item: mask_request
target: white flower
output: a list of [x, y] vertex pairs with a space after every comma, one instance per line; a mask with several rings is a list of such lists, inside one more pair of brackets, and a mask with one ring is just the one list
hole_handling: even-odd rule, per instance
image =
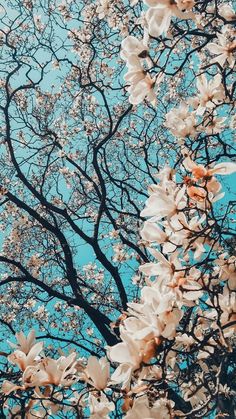
[[169, 112], [166, 115], [166, 121], [165, 126], [171, 131], [173, 135], [178, 137], [180, 138], [184, 138], [188, 136], [194, 136], [196, 133], [196, 128], [197, 122], [194, 113], [189, 111], [189, 106], [184, 103], [183, 103], [177, 108], [173, 109]]
[[148, 73], [139, 81], [138, 82], [136, 77], [134, 84], [130, 84], [132, 85], [126, 90], [130, 93], [129, 100], [130, 103], [136, 105], [140, 103], [146, 98], [152, 103], [154, 103], [156, 99], [156, 95], [153, 90], [156, 82], [156, 78], [152, 78]]
[[103, 19], [107, 14], [108, 16], [110, 4], [110, 0], [100, 0], [100, 5], [98, 5], [96, 11], [98, 14], [99, 19]]
[[230, 21], [236, 19], [236, 15], [234, 10], [232, 6], [232, 4], [222, 4], [220, 5], [219, 6], [218, 11], [221, 16], [228, 21]]
[[222, 68], [227, 60], [231, 68], [232, 67], [233, 67], [235, 62], [234, 53], [236, 49], [236, 40], [230, 41], [229, 41], [225, 35], [221, 33], [222, 34], [217, 34], [218, 42], [220, 43], [208, 43], [207, 48], [211, 54], [217, 55], [218, 56], [211, 60], [211, 63], [219, 63]]
[[147, 11], [146, 15], [146, 19], [148, 24], [148, 30], [150, 35], [154, 37], [158, 37], [164, 33], [168, 31], [171, 21], [172, 14], [170, 9], [169, 11], [168, 8], [151, 8]]
[[143, 396], [135, 398], [132, 408], [126, 415], [125, 418], [128, 419], [141, 419], [150, 418], [154, 419], [158, 417], [159, 419], [158, 413], [159, 413], [157, 409], [155, 408], [150, 408], [149, 405], [148, 399], [146, 395], [143, 395]]
[[31, 330], [28, 335], [29, 336], [25, 336], [23, 332], [16, 333], [15, 336], [18, 342], [17, 344], [9, 342], [8, 340], [8, 344], [13, 348], [16, 348], [26, 354], [28, 354], [28, 353], [32, 347], [36, 342], [35, 337], [35, 331], [33, 330]]
[[111, 361], [121, 364], [115, 371], [111, 377], [111, 381], [117, 383], [123, 383], [122, 388], [126, 388], [129, 384], [131, 379], [132, 372], [137, 369], [138, 369], [142, 360], [142, 355], [140, 351], [141, 348], [140, 343], [131, 338], [125, 329], [121, 325], [120, 331], [122, 342], [108, 348], [108, 355]]
[[199, 102], [199, 105], [197, 111], [198, 114], [203, 114], [205, 108], [210, 108], [210, 109], [214, 108], [216, 104], [217, 104], [224, 99], [224, 91], [223, 86], [221, 82], [221, 75], [219, 74], [215, 75], [214, 78], [209, 81], [208, 82], [206, 76], [203, 74], [197, 78], [197, 82], [196, 85], [199, 92], [198, 98]]
[[[146, 56], [146, 53], [148, 49], [146, 45], [135, 37], [133, 36], [128, 36], [122, 41], [121, 46], [121, 52], [120, 54], [122, 59], [123, 59], [129, 63], [129, 58], [130, 56], [134, 56], [142, 58]], [[139, 63], [139, 59], [135, 62]]]
[[126, 89], [130, 93], [129, 100], [130, 103], [136, 105], [142, 102], [146, 98], [152, 103], [154, 103], [156, 99], [156, 96], [153, 89], [156, 84], [160, 83], [162, 76], [154, 77], [152, 78], [150, 74], [144, 69], [143, 65], [143, 61], [145, 58], [147, 67], [150, 68], [150, 60], [147, 53], [148, 49], [144, 41], [139, 40], [133, 36], [128, 36], [122, 41], [121, 50], [121, 58], [125, 60], [128, 67], [128, 71], [124, 77], [124, 78], [130, 86]]
[[235, 256], [232, 256], [227, 259], [224, 254], [220, 255], [219, 259], [216, 259], [215, 262], [220, 268], [219, 274], [219, 278], [224, 281], [227, 280], [228, 282], [229, 287], [232, 291], [236, 289], [236, 260]]
[[94, 356], [90, 356], [88, 360], [87, 366], [84, 371], [81, 377], [81, 378], [89, 383], [96, 388], [96, 389], [101, 390], [105, 389], [107, 386], [107, 382], [110, 375], [110, 367], [109, 363], [106, 359], [105, 357], [98, 359]]
[[12, 364], [16, 364], [23, 372], [28, 366], [34, 365], [35, 361], [35, 360], [38, 355], [42, 350], [43, 346], [43, 342], [39, 342], [32, 346], [28, 353], [29, 354], [26, 354], [20, 350], [17, 350], [8, 356], [8, 359]]
[[179, 210], [184, 208], [187, 202], [185, 194], [186, 190], [184, 185], [181, 189], [177, 188], [169, 193], [161, 186], [156, 186], [155, 190], [151, 195], [146, 202], [146, 208], [142, 210], [140, 215], [144, 217], [154, 217], [153, 220], [157, 221], [165, 217], [170, 217], [177, 213]]
[[192, 172], [193, 175], [197, 180], [205, 177], [207, 178], [212, 176], [216, 174], [222, 175], [226, 175], [233, 174], [236, 170], [236, 163], [232, 162], [225, 162], [219, 163], [214, 166], [211, 168], [206, 168], [205, 166], [195, 163], [189, 156], [184, 159], [183, 163], [186, 169]]
[[23, 382], [29, 386], [40, 386], [52, 384], [56, 385], [60, 385], [68, 387], [76, 381], [74, 376], [76, 372], [76, 363], [75, 359], [77, 354], [74, 352], [67, 356], [68, 357], [62, 356], [57, 360], [49, 358], [44, 358], [38, 365], [32, 366], [28, 366], [25, 370], [23, 376]]
[[10, 393], [19, 389], [24, 389], [24, 387], [19, 386], [7, 380], [4, 380], [1, 387], [1, 391], [6, 395], [9, 395]]
[[123, 322], [128, 332], [133, 335], [134, 339], [149, 341], [154, 338], [157, 338], [161, 336], [168, 338], [173, 337], [175, 334], [176, 328], [182, 316], [182, 312], [178, 309], [173, 307], [173, 293], [166, 288], [164, 293], [160, 292], [156, 285], [152, 286], [148, 286], [143, 288], [141, 292], [141, 303], [129, 303], [129, 311], [138, 318], [130, 317]]
[[159, 225], [153, 222], [147, 221], [145, 221], [142, 229], [140, 233], [141, 237], [145, 240], [149, 242], [155, 242], [159, 244], [163, 243], [167, 240], [167, 236], [165, 232], [159, 227]]
[[104, 393], [101, 393], [98, 398], [91, 393], [89, 393], [89, 398], [88, 398], [90, 413], [90, 419], [109, 419], [109, 413], [113, 411], [115, 407], [113, 402], [109, 402], [109, 401]]
[[178, 0], [177, 2], [170, 0], [144, 0], [144, 3], [150, 7], [146, 14], [146, 22], [147, 20], [149, 34], [154, 37], [158, 37], [164, 33], [168, 31], [171, 21], [172, 16], [178, 17], [181, 19], [193, 19], [195, 15], [191, 12], [185, 12], [182, 10], [188, 10], [192, 8], [194, 4], [194, 0]]

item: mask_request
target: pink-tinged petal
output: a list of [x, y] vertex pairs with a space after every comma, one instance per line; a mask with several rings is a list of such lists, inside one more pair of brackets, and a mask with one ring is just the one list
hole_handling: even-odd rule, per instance
[[160, 336], [160, 332], [159, 331], [155, 331], [155, 335], [151, 326], [147, 326], [145, 327], [134, 334], [135, 338], [139, 340], [144, 340], [142, 339], [148, 340], [152, 339], [154, 336], [158, 337]]
[[13, 364], [17, 365], [21, 370], [23, 370], [25, 369], [27, 365], [26, 364], [26, 354], [23, 352], [19, 350], [17, 350], [8, 356], [8, 360]]
[[147, 221], [144, 224], [143, 228], [140, 233], [141, 237], [145, 240], [151, 242], [156, 242], [159, 244], [163, 243], [166, 239], [166, 235], [162, 229], [155, 223], [154, 223]]
[[171, 337], [175, 334], [176, 329], [176, 325], [174, 323], [170, 323], [166, 325], [164, 329], [161, 333], [162, 336], [166, 338]]
[[34, 361], [37, 355], [42, 351], [43, 347], [43, 342], [39, 342], [35, 344], [30, 350], [27, 356], [27, 364], [28, 364], [33, 361]]
[[208, 172], [211, 174], [215, 174], [226, 175], [231, 174], [235, 172], [236, 172], [236, 163], [232, 162], [223, 162], [225, 163], [220, 163], [214, 166], [214, 168], [209, 170]]
[[[195, 163], [189, 156], [187, 157], [183, 160], [183, 164], [186, 169], [191, 172], [194, 169], [198, 167], [196, 163]], [[198, 84], [198, 79], [197, 82]]]
[[148, 248], [149, 251], [152, 255], [153, 256], [160, 262], [165, 265], [169, 267], [170, 265], [170, 263], [163, 255], [159, 250], [152, 248]]
[[216, 202], [224, 197], [225, 193], [223, 192], [217, 195], [213, 198], [211, 200], [212, 203]]
[[160, 268], [159, 264], [151, 263], [147, 263], [143, 265], [142, 264], [139, 268], [139, 271], [143, 273], [145, 275], [151, 276], [155, 276], [160, 274]]
[[166, 216], [170, 213], [174, 211], [176, 208], [176, 206], [173, 200], [164, 194], [164, 190], [154, 194], [150, 196], [146, 202], [146, 208], [144, 208], [141, 212], [141, 216], [145, 217], [154, 216], [155, 216], [160, 219]]
[[24, 346], [25, 342], [26, 342], [26, 338], [23, 332], [21, 330], [20, 332], [15, 334], [17, 340], [20, 345], [20, 346]]
[[154, 106], [156, 104], [157, 98], [156, 99], [156, 94], [153, 89], [151, 89], [148, 94], [147, 96], [147, 100]]
[[171, 253], [175, 251], [176, 249], [176, 245], [168, 242], [167, 242], [163, 244], [163, 252], [166, 253]]
[[128, 90], [130, 93], [129, 102], [132, 104], [136, 105], [142, 102], [150, 91], [150, 87], [146, 79], [146, 78], [142, 80], [135, 86], [132, 85]]
[[205, 250], [204, 246], [200, 243], [196, 243], [196, 249], [194, 253], [194, 258], [195, 260], [199, 259], [206, 250]]
[[[126, 331], [134, 333], [135, 332], [139, 330], [142, 323], [140, 320], [135, 317], [127, 317], [129, 318], [125, 319], [124, 324]], [[129, 304], [131, 308], [132, 307], [132, 303]]]
[[76, 357], [76, 352], [71, 352], [69, 356], [65, 357], [62, 357], [58, 360], [60, 360], [60, 365], [61, 369], [66, 369], [75, 361]]
[[112, 347], [110, 347], [109, 351], [109, 355], [110, 359], [114, 362], [123, 363], [132, 363], [132, 358], [130, 354], [130, 352], [126, 344], [124, 343], [118, 343], [118, 344]]
[[217, 44], [213, 43], [209, 43], [207, 46], [207, 50], [208, 49], [210, 53], [214, 54], [219, 55], [225, 52], [225, 49], [221, 46]]
[[24, 387], [19, 386], [7, 380], [6, 380], [4, 381], [3, 382], [1, 388], [1, 393], [2, 391], [5, 395], [9, 395], [10, 393], [19, 389], [24, 389]]
[[225, 62], [227, 61], [228, 57], [226, 53], [222, 53], [222, 54], [217, 56], [217, 57], [210, 61], [210, 63], [217, 63], [222, 67], [224, 67]]
[[191, 291], [184, 292], [184, 298], [187, 300], [191, 301], [195, 301], [197, 300], [202, 296], [203, 292], [203, 291], [196, 290], [196, 291], [193, 290]]
[[137, 54], [136, 55], [147, 49], [143, 43], [143, 42], [137, 39], [136, 37], [132, 36], [128, 36], [123, 40], [121, 44], [121, 48], [129, 53], [133, 54]]
[[221, 84], [222, 79], [221, 74], [217, 74], [212, 80], [211, 88], [214, 89], [219, 88]]
[[49, 383], [48, 374], [42, 368], [41, 370], [39, 366], [28, 366], [25, 370], [23, 374], [22, 379], [24, 383], [25, 387], [31, 387], [44, 385]]
[[227, 39], [223, 34], [219, 33], [218, 32], [217, 36], [220, 43], [222, 47], [226, 47], [227, 43]]
[[90, 356], [88, 360], [88, 361], [86, 369], [90, 377], [97, 373], [97, 371], [99, 375], [100, 373], [100, 365], [98, 359], [94, 356]]
[[[107, 379], [109, 374], [109, 370], [107, 372], [107, 365], [109, 369], [109, 367], [108, 363], [106, 362], [103, 369], [101, 364], [97, 358], [93, 356], [89, 357], [88, 362], [86, 369], [88, 375], [91, 379], [97, 389], [102, 389], [106, 387], [107, 383]], [[102, 360], [103, 359], [99, 360], [102, 361]]]
[[145, 75], [144, 75], [143, 71], [131, 71], [127, 73], [126, 74], [123, 79], [131, 84], [135, 84], [144, 79]]
[[163, 34], [163, 33], [168, 31], [171, 21], [171, 11], [166, 8], [161, 8], [157, 9], [149, 9], [147, 13], [146, 12], [146, 17], [148, 24], [148, 30], [150, 35], [154, 37], [158, 37]]
[[[176, 201], [177, 207], [181, 202], [186, 193], [186, 188], [184, 185], [178, 192], [176, 196]], [[184, 201], [183, 203], [185, 207], [186, 203], [186, 202]]]
[[132, 370], [133, 372], [132, 366], [131, 366], [128, 364], [121, 364], [114, 372], [111, 377], [111, 382], [118, 383], [116, 384], [123, 383], [122, 388], [123, 389], [129, 386], [129, 385], [131, 378]]
[[126, 59], [126, 63], [129, 69], [130, 68], [132, 70], [138, 70], [143, 71], [143, 68], [140, 62], [140, 59], [134, 54], [130, 54], [132, 55], [128, 55]]

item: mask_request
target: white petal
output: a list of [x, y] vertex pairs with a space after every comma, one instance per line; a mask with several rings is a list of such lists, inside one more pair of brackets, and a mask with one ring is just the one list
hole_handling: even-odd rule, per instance
[[212, 174], [216, 174], [225, 175], [231, 174], [235, 172], [236, 172], [236, 163], [232, 162], [223, 162], [225, 163], [220, 163], [214, 166], [214, 168], [208, 171]]

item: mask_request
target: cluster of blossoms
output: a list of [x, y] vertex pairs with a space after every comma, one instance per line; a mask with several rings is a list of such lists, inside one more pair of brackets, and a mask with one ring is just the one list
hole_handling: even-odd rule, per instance
[[172, 18], [175, 17], [186, 20], [190, 19], [193, 20], [195, 19], [195, 14], [191, 11], [196, 1], [192, 0], [179, 0], [175, 1], [167, 0], [144, 0], [144, 4], [148, 5], [148, 9], [145, 16], [148, 30], [149, 34], [153, 37], [157, 37], [168, 32], [171, 22]]
[[[56, 360], [43, 355], [43, 342], [36, 343], [33, 331], [26, 338], [22, 332], [16, 335], [19, 344], [9, 344], [16, 350], [8, 356], [8, 360], [22, 371], [17, 383], [4, 381], [1, 391], [6, 395], [14, 392], [34, 390], [27, 418], [44, 417], [43, 409], [39, 407], [39, 403], [54, 413], [59, 407], [57, 403], [61, 396], [60, 388], [74, 388], [76, 383], [87, 383], [88, 389], [82, 389], [79, 403], [81, 409], [89, 406], [91, 418], [106, 418], [115, 408], [114, 401], [122, 397], [123, 401], [122, 409], [126, 418], [135, 419], [140, 416], [151, 418], [174, 418], [175, 401], [168, 395], [168, 391], [158, 391], [158, 382], [170, 382], [178, 364], [184, 363], [183, 352], [192, 351], [195, 355], [195, 361], [205, 373], [207, 369], [207, 359], [217, 352], [219, 343], [229, 350], [235, 327], [236, 300], [234, 291], [236, 287], [236, 259], [222, 254], [211, 217], [213, 203], [223, 197], [219, 192], [222, 186], [215, 175], [227, 175], [236, 171], [236, 164], [225, 162], [208, 168], [196, 163], [188, 156], [183, 159], [183, 168], [188, 172], [178, 184], [174, 172], [170, 167], [165, 167], [157, 176], [160, 183], [149, 186], [150, 195], [141, 215], [148, 218], [141, 231], [142, 242], [156, 260], [140, 266], [140, 271], [146, 276], [146, 284], [141, 290], [140, 301], [128, 303], [128, 311], [121, 316], [119, 324], [121, 343], [107, 348], [107, 358], [98, 359], [92, 355], [87, 361], [83, 358], [78, 359], [74, 351], [67, 356], [63, 355]], [[190, 402], [192, 408], [203, 405], [209, 401], [208, 389], [203, 386], [198, 386], [192, 381], [187, 389], [185, 381], [180, 384], [179, 392], [185, 401]], [[202, 270], [200, 263], [208, 252], [220, 254], [213, 260], [211, 268], [207, 272]], [[161, 367], [164, 347], [166, 349], [166, 372]], [[191, 322], [185, 327], [185, 318], [191, 310]], [[216, 287], [223, 287], [220, 296], [215, 291]], [[68, 399], [73, 406], [74, 394]], [[110, 376], [111, 366], [114, 371]]]
[[[201, 18], [197, 11], [193, 11], [195, 4], [194, 0], [180, 0], [175, 1], [163, 0], [143, 0], [145, 5], [149, 7], [141, 21], [141, 25], [143, 30], [143, 38], [141, 41], [138, 37], [130, 36], [126, 37], [122, 42], [121, 47], [121, 58], [125, 61], [128, 70], [124, 77], [129, 86], [127, 89], [130, 94], [129, 99], [130, 103], [136, 105], [142, 102], [145, 98], [154, 105], [156, 101], [156, 98], [160, 83], [165, 79], [165, 72], [171, 64], [167, 60], [165, 66], [161, 65], [161, 55], [156, 59], [152, 59], [152, 39], [159, 39], [161, 44], [161, 37], [172, 40], [173, 35], [170, 29], [172, 18], [190, 21], [189, 25], [195, 28], [202, 29]], [[207, 43], [203, 49], [205, 53], [210, 53], [211, 58], [209, 61], [210, 65], [216, 64], [222, 69], [228, 65], [233, 68], [235, 61], [235, 52], [236, 48], [235, 31], [229, 23], [221, 26], [221, 31], [217, 32], [217, 41]], [[200, 100], [198, 106], [197, 113], [200, 114], [204, 107], [213, 107], [211, 103], [215, 100], [223, 100], [221, 80], [219, 75], [208, 84], [205, 75], [198, 78], [197, 84]], [[219, 15], [223, 21], [233, 22], [235, 18], [235, 13], [230, 4], [220, 6], [218, 11]], [[173, 59], [178, 60], [178, 49], [175, 48], [178, 42], [171, 47], [168, 43], [168, 49], [173, 52]], [[215, 12], [209, 9], [210, 14]], [[216, 88], [221, 86], [221, 90]]]
[[[201, 22], [198, 3], [193, 0], [144, 0], [145, 8], [142, 16], [137, 23], [143, 32], [143, 38], [133, 30], [121, 43], [121, 57], [128, 69], [124, 77], [131, 105], [156, 105], [157, 95], [165, 84], [173, 68], [171, 62], [164, 62], [162, 51], [178, 63], [178, 51], [175, 47], [175, 31], [181, 21], [180, 35], [184, 37], [185, 31], [200, 31], [200, 37], [208, 39], [204, 45], [193, 47], [200, 51], [191, 85], [193, 92], [191, 99], [178, 95], [178, 89], [166, 106], [164, 129], [169, 129], [179, 150], [179, 160], [174, 169], [168, 163], [152, 178], [157, 181], [148, 187], [149, 197], [141, 214], [143, 224], [140, 234], [139, 246], [148, 261], [139, 265], [140, 293], [121, 314], [117, 321], [110, 324], [111, 335], [118, 338], [120, 342], [103, 348], [105, 356], [99, 358], [93, 355], [87, 359], [76, 352], [52, 354], [42, 341], [37, 341], [34, 330], [26, 336], [21, 332], [16, 334], [17, 344], [10, 342], [12, 353], [1, 353], [2, 358], [7, 358], [7, 372], [0, 390], [3, 410], [10, 417], [20, 418], [22, 414], [21, 400], [25, 400], [24, 411], [26, 419], [50, 417], [62, 410], [63, 414], [102, 419], [121, 417], [129, 419], [162, 419], [206, 417], [215, 408], [215, 399], [233, 397], [234, 392], [222, 378], [226, 362], [228, 377], [231, 373], [231, 359], [234, 355], [236, 320], [236, 257], [225, 250], [227, 233], [224, 229], [225, 221], [230, 213], [228, 209], [221, 215], [219, 204], [224, 194], [220, 176], [230, 175], [236, 172], [236, 164], [210, 155], [209, 148], [202, 157], [203, 144], [211, 144], [225, 129], [232, 128], [226, 111], [233, 105], [233, 88], [231, 75], [235, 61], [235, 34], [231, 24], [236, 15], [230, 5], [220, 5], [217, 11], [208, 8], [204, 16], [216, 15], [220, 26], [215, 34], [211, 28], [207, 37], [202, 31], [206, 22]], [[63, 167], [58, 170], [69, 188], [86, 174], [86, 186], [75, 200], [86, 220], [91, 218], [99, 231], [100, 217], [92, 207], [84, 212], [84, 200], [79, 196], [96, 189], [102, 204], [107, 185], [99, 190], [100, 170], [90, 178], [83, 170], [77, 178], [77, 165], [73, 168]], [[84, 281], [80, 288], [93, 308], [103, 303], [98, 291], [106, 280], [104, 270], [90, 263], [84, 266]], [[98, 20], [108, 19], [110, 28], [122, 28], [126, 25], [114, 16], [116, 2], [101, 0], [98, 5], [84, 8], [84, 16], [89, 20], [93, 12]], [[41, 253], [35, 253], [27, 259], [27, 273], [37, 286], [43, 266]], [[29, 220], [18, 218], [12, 225], [12, 232], [6, 242], [14, 243], [12, 257], [17, 258], [21, 248], [16, 245], [23, 235], [22, 228]], [[126, 245], [120, 242], [113, 245], [112, 261], [118, 264], [131, 260], [136, 253], [126, 251]], [[78, 30], [71, 31], [71, 40], [76, 44], [81, 36], [85, 42], [79, 49], [81, 62], [84, 54], [88, 62], [91, 58], [87, 51], [87, 36]], [[70, 133], [65, 125], [63, 140], [58, 140], [60, 157], [71, 160], [71, 156], [62, 150]], [[61, 209], [64, 199], [55, 198], [50, 203], [50, 209], [59, 204], [58, 213], [68, 219], [70, 211]], [[71, 20], [71, 15], [67, 4], [62, 2], [58, 9], [65, 20]], [[48, 315], [43, 305], [37, 308], [37, 317], [46, 323]], [[45, 29], [40, 17], [35, 15], [35, 24], [40, 33]], [[38, 221], [46, 223], [48, 210], [44, 205]], [[57, 284], [67, 288], [60, 277], [50, 283], [54, 292]], [[84, 124], [88, 135], [93, 135], [93, 125], [89, 120]], [[80, 325], [71, 317], [68, 332]], [[59, 303], [53, 307], [61, 316], [64, 309]], [[108, 235], [115, 240], [119, 234], [116, 228]], [[96, 114], [97, 102], [93, 99], [90, 110]], [[63, 235], [58, 236], [70, 258]], [[43, 286], [49, 288], [47, 275], [43, 275]], [[9, 198], [9, 191], [2, 189], [2, 196]], [[115, 306], [115, 298], [109, 296], [111, 307]], [[87, 336], [93, 336], [93, 329], [88, 327]], [[68, 308], [76, 300], [67, 298]], [[45, 104], [42, 96], [38, 96], [39, 105]], [[55, 99], [44, 96], [49, 105]], [[231, 157], [225, 145], [225, 159]], [[94, 160], [97, 149], [93, 141]], [[76, 314], [82, 307], [74, 305]], [[94, 246], [98, 259], [101, 252]], [[17, 274], [20, 265], [13, 265]], [[88, 83], [94, 86], [93, 76]], [[80, 228], [71, 220], [72, 227]], [[79, 161], [79, 152], [73, 157]], [[89, 242], [94, 244], [93, 238], [89, 237]], [[71, 214], [76, 213], [71, 205]], [[77, 101], [75, 108], [81, 108]], [[133, 0], [134, 7], [139, 3]], [[67, 276], [74, 274], [72, 269]], [[61, 259], [58, 251], [59, 264]], [[34, 305], [34, 300], [28, 303]]]

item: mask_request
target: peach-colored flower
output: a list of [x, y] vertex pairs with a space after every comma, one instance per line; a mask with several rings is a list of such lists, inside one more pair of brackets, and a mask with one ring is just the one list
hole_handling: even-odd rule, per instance
[[75, 359], [77, 354], [74, 352], [67, 357], [63, 356], [56, 360], [49, 358], [44, 358], [38, 365], [28, 366], [25, 370], [23, 376], [23, 380], [24, 384], [30, 387], [39, 386], [50, 385], [48, 384], [60, 385], [68, 387], [75, 382], [74, 374], [77, 372], [75, 367], [76, 363]]
[[98, 359], [94, 356], [90, 356], [86, 367], [81, 376], [81, 379], [84, 380], [96, 388], [96, 389], [101, 390], [105, 389], [107, 386], [108, 379], [110, 375], [110, 365], [106, 358], [104, 357]]
[[32, 346], [28, 353], [28, 354], [19, 350], [14, 351], [13, 353], [8, 356], [8, 360], [13, 364], [15, 364], [23, 371], [29, 366], [34, 365], [36, 357], [37, 357], [42, 350], [43, 346], [43, 342], [39, 342]]

